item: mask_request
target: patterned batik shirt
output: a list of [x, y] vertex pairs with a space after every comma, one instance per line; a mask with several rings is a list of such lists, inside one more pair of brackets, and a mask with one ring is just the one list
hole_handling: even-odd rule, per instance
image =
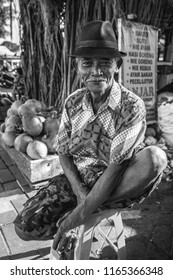
[[99, 109], [96, 114], [94, 114], [92, 105], [90, 92], [85, 88], [79, 89], [73, 93], [66, 99], [59, 130], [58, 138], [55, 144], [55, 148], [58, 154], [72, 156], [74, 163], [77, 167], [83, 180], [86, 185], [91, 188], [110, 163], [114, 163], [119, 164], [132, 156], [134, 149], [140, 146], [143, 140], [146, 127], [146, 112], [143, 100], [119, 84], [114, 82], [109, 95], [104, 103]]

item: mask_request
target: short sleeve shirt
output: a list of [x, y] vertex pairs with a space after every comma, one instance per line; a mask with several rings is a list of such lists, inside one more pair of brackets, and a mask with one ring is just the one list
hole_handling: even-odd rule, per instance
[[104, 104], [99, 109], [95, 115], [94, 113], [92, 105], [90, 92], [85, 88], [80, 89], [71, 94], [66, 100], [63, 111], [57, 140], [54, 146], [58, 154], [72, 156], [75, 164], [85, 184], [91, 188], [108, 166], [111, 163], [121, 164], [124, 160], [128, 159], [132, 156], [133, 152], [143, 141], [146, 128], [146, 112], [144, 103], [142, 99], [133, 93], [114, 81], [111, 91]]

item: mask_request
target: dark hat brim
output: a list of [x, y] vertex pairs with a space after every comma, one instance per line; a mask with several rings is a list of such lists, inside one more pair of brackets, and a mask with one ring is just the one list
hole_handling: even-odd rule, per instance
[[116, 50], [118, 49], [110, 48], [96, 48], [88, 47], [85, 47], [81, 48], [77, 48], [74, 53], [69, 55], [71, 57], [97, 57], [114, 58], [120, 58], [126, 56], [127, 54], [123, 52]]

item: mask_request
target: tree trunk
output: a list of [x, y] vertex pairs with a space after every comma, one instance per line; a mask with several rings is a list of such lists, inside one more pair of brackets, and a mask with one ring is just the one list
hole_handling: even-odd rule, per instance
[[61, 82], [63, 75], [62, 68], [62, 56], [63, 40], [62, 33], [60, 29], [60, 20], [58, 8], [58, 5], [52, 5], [50, 1], [46, 0], [39, 1], [35, 0], [31, 1], [27, 0], [20, 0], [21, 18], [21, 23], [23, 27], [22, 43], [24, 71], [24, 77], [26, 88], [26, 96], [29, 98], [35, 98], [44, 102], [49, 106], [54, 105], [59, 103], [61, 99]]
[[[156, 27], [166, 29], [171, 24], [170, 32], [172, 32], [173, 10], [173, 5], [170, 5], [168, 0], [164, 1], [158, 0], [93, 0], [19, 0], [21, 12], [21, 23], [23, 27], [22, 34], [22, 46], [24, 53], [23, 58], [24, 78], [26, 90], [26, 95], [30, 98], [35, 98], [44, 102], [49, 106], [56, 105], [60, 113], [63, 107], [64, 101], [69, 94], [82, 85], [80, 80], [76, 72], [72, 66], [72, 58], [68, 56], [73, 52], [79, 33], [82, 27], [86, 22], [94, 20], [108, 20], [112, 22], [115, 32], [118, 17], [126, 19], [127, 14], [133, 13], [137, 15], [138, 21], [142, 23], [152, 25]], [[62, 17], [64, 20], [64, 31], [61, 26]], [[165, 14], [169, 21], [169, 25], [165, 20]]]

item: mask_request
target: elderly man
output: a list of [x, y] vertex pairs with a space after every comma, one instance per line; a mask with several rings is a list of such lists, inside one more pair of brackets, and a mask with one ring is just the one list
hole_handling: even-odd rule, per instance
[[[32, 233], [36, 228], [39, 234], [40, 228], [44, 228], [44, 233], [49, 231], [51, 227], [55, 230], [55, 222], [68, 210], [72, 211], [60, 219], [56, 235], [54, 239], [54, 248], [56, 248], [63, 234], [73, 228], [77, 227], [82, 223], [94, 212], [98, 209], [123, 207], [127, 207], [131, 205], [135, 202], [140, 202], [151, 193], [160, 181], [163, 169], [167, 166], [167, 160], [164, 151], [155, 146], [144, 148], [143, 142], [146, 128], [146, 113], [143, 101], [137, 96], [116, 82], [114, 77], [122, 63], [122, 57], [127, 54], [118, 51], [116, 38], [111, 23], [107, 21], [94, 21], [86, 24], [81, 33], [73, 55], [74, 59], [75, 67], [85, 87], [77, 90], [68, 97], [65, 102], [57, 141], [55, 145], [64, 174], [58, 177], [66, 181], [64, 190], [69, 190], [65, 200], [72, 203], [62, 210], [62, 203], [59, 203], [62, 190], [61, 186], [62, 180], [57, 179], [52, 181], [47, 188], [36, 195], [35, 201], [40, 201], [42, 208], [40, 207], [42, 215], [42, 219], [37, 218], [38, 224], [41, 222], [40, 227], [32, 226], [32, 230], [25, 230], [25, 233]], [[56, 214], [53, 222], [47, 218], [46, 210], [43, 211], [44, 200], [47, 201], [47, 208], [52, 208], [52, 200]], [[23, 215], [25, 222], [27, 221], [28, 213], [32, 212], [31, 207], [35, 203], [33, 198], [32, 203], [28, 204]], [[48, 228], [44, 227], [47, 222]], [[21, 232], [17, 231], [22, 238]]]

